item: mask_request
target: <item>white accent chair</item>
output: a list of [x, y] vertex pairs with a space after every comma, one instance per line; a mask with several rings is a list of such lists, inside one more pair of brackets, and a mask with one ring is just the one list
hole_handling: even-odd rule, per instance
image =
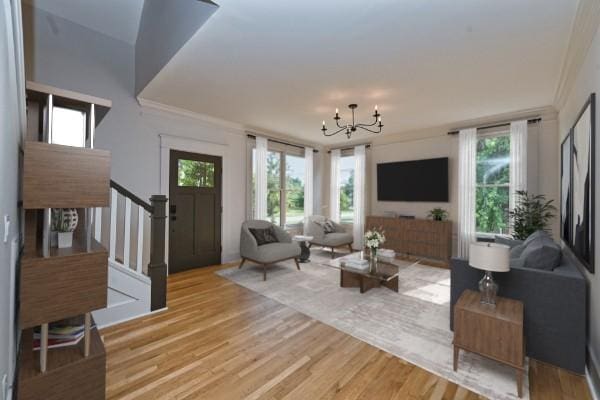
[[347, 246], [351, 253], [353, 250], [351, 245], [353, 242], [353, 236], [351, 233], [347, 233], [343, 226], [334, 222], [335, 232], [329, 233], [325, 233], [323, 226], [327, 218], [323, 216], [315, 215], [310, 217], [309, 216], [305, 234], [315, 238], [310, 243], [310, 245], [319, 245], [319, 246], [331, 248], [331, 258], [335, 258], [335, 248]]
[[[241, 269], [247, 259], [263, 266], [263, 280], [266, 280], [266, 267], [271, 264], [290, 259], [294, 259], [298, 270], [301, 270], [298, 261], [301, 251], [299, 244], [292, 241], [291, 236], [282, 228], [267, 221], [259, 220], [250, 220], [244, 222], [241, 227], [240, 246], [240, 254], [242, 258], [239, 268]], [[266, 229], [273, 226], [278, 243], [270, 243], [259, 246], [254, 236], [249, 229]]]

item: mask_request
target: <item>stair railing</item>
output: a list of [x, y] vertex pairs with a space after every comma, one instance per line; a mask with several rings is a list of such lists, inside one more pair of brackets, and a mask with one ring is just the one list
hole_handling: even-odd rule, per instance
[[[165, 262], [165, 241], [166, 195], [152, 195], [149, 203], [143, 200], [116, 182], [112, 180], [110, 181], [111, 193], [108, 245], [109, 251], [109, 261], [136, 274], [148, 276], [151, 281], [151, 311], [157, 310], [166, 307], [166, 282], [167, 266]], [[118, 204], [119, 195], [125, 198], [123, 238], [123, 249], [122, 258], [117, 258], [117, 228], [120, 222], [118, 218], [120, 214]], [[98, 243], [102, 241], [103, 212], [102, 208], [97, 208], [95, 212], [94, 231], [94, 236]], [[135, 249], [135, 264], [132, 263], [131, 245], [132, 241], [132, 227], [137, 235], [137, 244]], [[150, 258], [146, 272], [143, 267], [144, 249], [149, 246]], [[144, 240], [145, 220], [150, 217], [150, 241]], [[137, 207], [137, 228], [132, 226], [132, 217], [136, 212], [134, 207]]]

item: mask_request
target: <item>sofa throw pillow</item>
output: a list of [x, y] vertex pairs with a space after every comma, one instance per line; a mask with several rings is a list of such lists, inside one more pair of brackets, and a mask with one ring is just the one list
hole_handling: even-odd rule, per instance
[[517, 246], [522, 245], [524, 241], [515, 239], [506, 236], [496, 235], [495, 234], [494, 241], [495, 243], [510, 246], [511, 250]]
[[520, 245], [515, 246], [510, 249], [510, 260], [517, 259], [521, 256], [523, 252], [526, 247], [524, 244], [520, 244]]
[[527, 246], [528, 245], [533, 241], [539, 238], [543, 237], [552, 240], [552, 239], [548, 233], [542, 230], [538, 230], [533, 233], [527, 237], [523, 243], [523, 245]]
[[551, 271], [560, 265], [562, 254], [560, 246], [553, 241], [549, 236], [540, 235], [528, 243], [523, 250], [518, 260], [523, 267], [535, 269], [539, 269]]
[[271, 243], [277, 243], [278, 240], [273, 227], [261, 229], [257, 228], [249, 228], [249, 230], [255, 238], [258, 246], [259, 246]]
[[333, 233], [337, 231], [336, 230], [335, 225], [333, 221], [329, 219], [325, 219], [325, 220], [319, 222], [315, 221], [316, 224], [320, 226], [323, 230], [325, 234]]

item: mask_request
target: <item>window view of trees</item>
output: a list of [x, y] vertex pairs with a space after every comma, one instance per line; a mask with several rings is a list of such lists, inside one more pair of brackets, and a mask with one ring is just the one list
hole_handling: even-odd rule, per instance
[[281, 171], [281, 153], [275, 152], [268, 152], [267, 159], [267, 214], [270, 221], [275, 224], [279, 225], [281, 218]]
[[286, 167], [286, 213], [285, 226], [300, 224], [304, 221], [304, 187], [305, 161], [303, 157], [295, 156], [287, 154], [286, 157], [285, 169]]
[[[268, 220], [274, 224], [287, 226], [301, 224], [304, 218], [304, 177], [305, 169], [304, 158], [279, 152], [269, 151], [267, 157], [267, 212]], [[255, 198], [255, 191], [254, 187], [256, 174], [254, 162], [253, 162], [252, 185], [251, 195], [252, 211], [254, 216]], [[285, 216], [282, 216], [282, 199], [285, 203]], [[285, 173], [285, 179], [282, 183], [282, 169]], [[253, 161], [255, 156], [255, 151], [253, 148]]]
[[345, 157], [341, 157], [340, 162], [340, 222], [345, 223], [352, 223], [353, 221], [354, 210], [353, 201], [354, 177], [354, 156], [347, 156]]
[[502, 136], [483, 137], [478, 140], [477, 145], [476, 194], [476, 231], [480, 233], [508, 233], [509, 227], [509, 193], [510, 171], [510, 138], [507, 134]]
[[214, 187], [214, 164], [210, 162], [203, 162], [201, 161], [178, 159], [178, 186], [185, 187]]

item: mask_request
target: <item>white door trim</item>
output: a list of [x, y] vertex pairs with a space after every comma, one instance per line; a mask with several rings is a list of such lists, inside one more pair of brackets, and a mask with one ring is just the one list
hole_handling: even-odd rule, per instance
[[[225, 231], [224, 227], [228, 226], [229, 221], [227, 205], [225, 199], [230, 197], [231, 180], [229, 164], [230, 160], [229, 147], [225, 144], [181, 137], [165, 134], [159, 134], [160, 142], [160, 193], [165, 196], [169, 197], [170, 151], [175, 150], [184, 151], [222, 157], [222, 184], [221, 203], [223, 207], [223, 211], [221, 214], [221, 242], [222, 246], [221, 259], [223, 258], [223, 254], [228, 254], [228, 249], [225, 249], [224, 233]], [[167, 201], [167, 215], [165, 233], [165, 260], [168, 274], [169, 246], [169, 201]]]

